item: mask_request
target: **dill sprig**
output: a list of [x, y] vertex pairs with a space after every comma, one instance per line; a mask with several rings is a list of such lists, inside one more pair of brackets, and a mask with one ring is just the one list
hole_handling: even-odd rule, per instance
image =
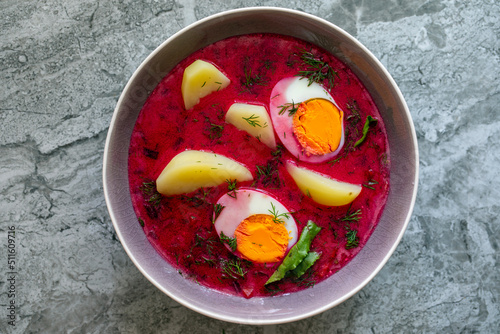
[[271, 206], [271, 209], [268, 209], [268, 210], [271, 214], [273, 217], [273, 222], [278, 224], [285, 223], [284, 219], [289, 219], [290, 217], [290, 213], [289, 212], [279, 213], [279, 212], [276, 208], [272, 202], [270, 202]]
[[260, 165], [256, 165], [258, 178], [262, 183], [265, 186], [273, 185], [278, 188], [281, 186], [281, 180], [279, 176], [279, 172], [277, 166], [276, 160], [271, 160], [264, 166]]
[[249, 90], [252, 86], [256, 85], [260, 85], [263, 86], [267, 85], [267, 81], [266, 81], [258, 74], [252, 74], [252, 70], [248, 68], [245, 65], [244, 69], [245, 81], [244, 79], [243, 86], [244, 86]]
[[229, 246], [233, 252], [236, 251], [237, 245], [237, 241], [236, 237], [232, 238], [227, 236], [221, 231], [220, 238], [221, 241]]
[[361, 209], [359, 209], [353, 212], [351, 211], [351, 207], [350, 205], [345, 215], [341, 220], [342, 221], [350, 222], [354, 221], [358, 222], [361, 217], [362, 212]]
[[293, 279], [293, 280], [298, 286], [313, 287], [316, 283], [316, 279], [315, 281], [312, 277], [313, 272], [310, 270], [305, 274], [298, 278]]
[[259, 119], [258, 121], [259, 116], [257, 116], [254, 114], [251, 115], [251, 116], [244, 118], [246, 117], [242, 117], [248, 124], [254, 127], [258, 127], [265, 128], [268, 126], [266, 121], [263, 125], [261, 125]]
[[154, 181], [150, 181], [148, 182], [143, 182], [141, 186], [140, 185], [140, 189], [144, 195], [146, 202], [150, 204], [155, 207], [159, 206], [160, 203], [162, 198], [161, 194], [157, 191], [156, 187], [156, 183]]
[[351, 126], [354, 126], [361, 121], [361, 118], [359, 110], [359, 106], [356, 100], [352, 99], [350, 99], [350, 100], [346, 105], [347, 109], [350, 111], [350, 115], [346, 116], [346, 120], [350, 122]]
[[221, 138], [224, 128], [224, 124], [216, 124], [211, 121], [209, 117], [205, 117], [205, 120], [208, 124], [206, 128], [207, 132], [208, 130], [208, 135], [211, 140]]
[[365, 184], [363, 184], [361, 185], [369, 189], [375, 190], [376, 189], [372, 186], [379, 184], [378, 183], [376, 180], [372, 179], [371, 179]]
[[280, 108], [279, 115], [283, 115], [287, 110], [288, 112], [288, 116], [292, 116], [297, 112], [299, 104], [295, 104], [292, 99], [292, 103], [286, 103], [282, 105], [278, 106]]
[[335, 77], [338, 76], [338, 73], [332, 69], [332, 67], [326, 62], [320, 59], [317, 59], [310, 51], [302, 50], [300, 57], [303, 65], [306, 66], [306, 70], [299, 71], [298, 75], [302, 76], [307, 78], [310, 86], [314, 82], [322, 84], [326, 79], [328, 83], [331, 90], [334, 84]]
[[222, 272], [228, 277], [236, 280], [244, 277], [247, 271], [244, 270], [242, 266], [241, 260], [239, 258], [235, 258], [231, 260], [227, 260], [223, 259], [220, 261], [221, 265]]
[[271, 152], [271, 154], [273, 157], [273, 159], [279, 160], [282, 156], [282, 148], [283, 148], [282, 146], [278, 144], [276, 147], [276, 150]]
[[350, 227], [346, 226], [347, 232], [345, 236], [347, 241], [345, 248], [348, 249], [350, 249], [358, 247], [359, 243], [359, 239], [357, 236], [357, 230], [350, 229]]
[[218, 217], [222, 211], [225, 207], [219, 203], [215, 204], [214, 205], [214, 217], [212, 222], [215, 223], [215, 221]]
[[228, 186], [228, 195], [233, 198], [235, 198], [237, 197], [236, 190], [236, 186], [237, 180], [234, 180], [226, 179], [226, 182]]

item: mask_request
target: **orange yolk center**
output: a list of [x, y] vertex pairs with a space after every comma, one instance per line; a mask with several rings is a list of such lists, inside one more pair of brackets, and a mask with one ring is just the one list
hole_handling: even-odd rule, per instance
[[255, 214], [243, 220], [238, 226], [234, 233], [237, 241], [237, 249], [243, 258], [253, 262], [264, 263], [271, 263], [279, 261], [284, 255], [287, 249], [288, 243], [290, 238], [287, 230], [284, 224], [274, 222], [272, 215], [262, 214]]
[[293, 131], [304, 151], [306, 155], [322, 155], [333, 152], [337, 149], [341, 141], [342, 132], [343, 112], [339, 109], [330, 101], [318, 98], [305, 101], [300, 104], [293, 118]]

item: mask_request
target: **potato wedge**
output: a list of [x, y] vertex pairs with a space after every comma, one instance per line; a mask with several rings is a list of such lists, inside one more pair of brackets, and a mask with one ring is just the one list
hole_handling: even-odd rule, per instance
[[202, 187], [212, 187], [217, 186], [229, 180], [245, 181], [254, 180], [251, 172], [245, 167], [239, 163], [222, 155], [207, 152], [192, 150], [188, 150], [178, 154], [170, 161], [156, 180], [156, 185], [158, 192], [164, 195], [172, 195], [188, 193]]
[[214, 92], [222, 89], [228, 86], [231, 80], [225, 76], [216, 66], [208, 62], [198, 59], [188, 66], [184, 71], [181, 89], [186, 110], [190, 109], [199, 103], [200, 99]]
[[286, 168], [301, 191], [307, 196], [319, 204], [327, 206], [342, 206], [351, 203], [360, 194], [362, 187], [358, 185], [342, 182], [313, 171], [303, 168], [298, 167], [290, 162], [286, 162]]
[[276, 149], [276, 144], [273, 127], [268, 113], [265, 107], [261, 105], [255, 105], [243, 103], [234, 103], [229, 108], [225, 117], [226, 122], [232, 124], [239, 129], [245, 131], [258, 139], [263, 143], [272, 149]]

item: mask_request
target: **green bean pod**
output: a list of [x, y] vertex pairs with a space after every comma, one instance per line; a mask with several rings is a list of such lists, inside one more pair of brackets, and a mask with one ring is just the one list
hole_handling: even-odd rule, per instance
[[321, 254], [317, 252], [312, 251], [307, 254], [307, 255], [292, 272], [295, 277], [301, 277], [316, 261], [320, 258]]
[[314, 237], [318, 234], [321, 229], [320, 227], [316, 225], [313, 221], [309, 220], [306, 226], [303, 230], [296, 244], [292, 247], [287, 255], [284, 259], [281, 264], [268, 280], [265, 284], [267, 284], [278, 281], [285, 277], [285, 274], [289, 271], [293, 270], [302, 262], [309, 252], [312, 241]]

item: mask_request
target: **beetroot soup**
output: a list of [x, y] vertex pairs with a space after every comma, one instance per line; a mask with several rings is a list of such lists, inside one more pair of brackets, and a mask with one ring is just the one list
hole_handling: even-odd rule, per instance
[[[270, 34], [255, 34], [228, 38], [200, 49], [179, 63], [158, 85], [148, 98], [139, 115], [131, 138], [128, 166], [131, 197], [138, 220], [151, 244], [181, 275], [202, 285], [222, 292], [247, 298], [289, 293], [310, 287], [334, 274], [349, 262], [364, 246], [377, 224], [385, 204], [389, 189], [389, 151], [384, 125], [372, 98], [352, 71], [332, 55], [313, 45], [290, 37]], [[190, 155], [198, 157], [199, 152], [231, 160], [247, 172], [245, 182], [230, 178], [215, 186], [202, 187], [171, 195], [161, 195], [155, 182], [164, 169], [174, 158], [189, 166]], [[228, 80], [228, 84], [201, 98], [199, 102], [186, 111], [182, 90], [184, 70], [196, 60], [201, 60], [216, 67]], [[250, 126], [247, 131], [237, 127], [225, 115], [234, 103], [259, 106], [250, 116], [242, 117]], [[330, 198], [335, 191], [321, 191], [315, 186], [325, 183], [344, 189], [358, 189], [362, 191], [340, 190], [352, 197], [345, 202]], [[311, 220], [317, 228], [307, 247], [302, 244], [301, 235]], [[252, 129], [272, 134], [272, 138], [252, 134]], [[214, 166], [225, 167], [226, 161], [214, 160]], [[300, 260], [289, 259], [298, 253], [303, 253]]]

